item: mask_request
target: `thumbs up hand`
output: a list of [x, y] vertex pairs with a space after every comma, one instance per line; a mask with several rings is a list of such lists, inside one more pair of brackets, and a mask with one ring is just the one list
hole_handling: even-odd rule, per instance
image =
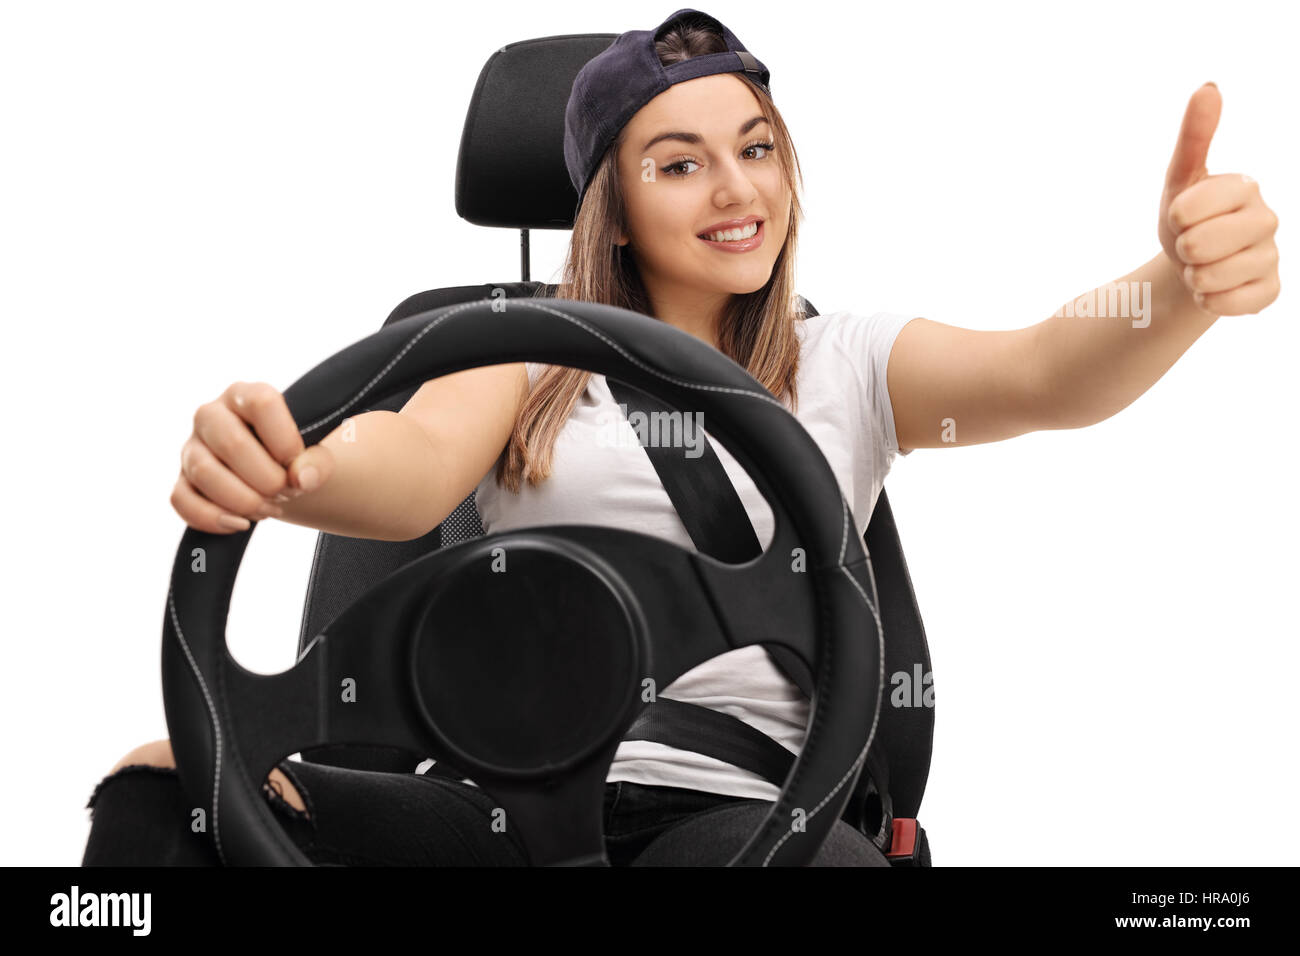
[[1167, 174], [1159, 212], [1159, 239], [1166, 255], [1182, 275], [1182, 279], [1201, 309], [1213, 315], [1255, 314], [1276, 299], [1279, 293], [1278, 252], [1274, 239], [1279, 217], [1262, 200], [1257, 181], [1242, 174], [1208, 175], [1206, 167], [1208, 149], [1219, 120], [1222, 102], [1217, 86], [1207, 83], [1195, 92], [1188, 104]]

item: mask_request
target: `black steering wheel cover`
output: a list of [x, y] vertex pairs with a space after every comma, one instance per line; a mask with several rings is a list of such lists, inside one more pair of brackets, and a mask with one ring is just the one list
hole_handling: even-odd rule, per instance
[[[804, 547], [818, 608], [818, 660], [812, 663], [816, 688], [805, 742], [778, 801], [744, 848], [730, 861], [736, 865], [782, 865], [807, 861], [800, 833], [820, 844], [839, 817], [876, 733], [884, 685], [884, 642], [878, 610], [852, 569], [867, 561], [849, 507], [820, 448], [794, 416], [738, 364], [693, 337], [658, 320], [613, 306], [557, 299], [484, 299], [417, 314], [382, 328], [317, 365], [283, 393], [307, 446], [317, 443], [346, 418], [395, 393], [443, 375], [479, 366], [528, 361], [586, 369], [626, 382], [676, 407], [703, 412], [709, 428], [749, 473], [772, 508], [776, 529], [767, 555], [789, 563], [788, 546]], [[190, 798], [210, 800], [208, 825], [222, 861], [280, 865], [312, 865], [279, 826], [230, 738], [231, 717], [219, 678], [225, 667], [239, 668], [227, 650], [224, 635], [235, 576], [255, 524], [244, 532], [218, 536], [186, 527], [178, 550], [164, 617], [162, 668], [165, 710], [180, 779]], [[205, 572], [194, 573], [197, 549], [201, 549]]]

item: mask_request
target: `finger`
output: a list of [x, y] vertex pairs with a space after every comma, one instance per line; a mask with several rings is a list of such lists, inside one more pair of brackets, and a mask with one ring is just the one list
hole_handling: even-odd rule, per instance
[[1274, 214], [1266, 208], [1251, 207], [1209, 219], [1182, 232], [1175, 241], [1175, 251], [1184, 264], [1202, 265], [1218, 261], [1245, 249], [1271, 236], [1275, 229]]
[[1252, 179], [1248, 180], [1238, 174], [1220, 174], [1208, 177], [1184, 189], [1170, 202], [1167, 214], [1169, 224], [1175, 232], [1180, 232], [1202, 221], [1243, 208], [1253, 203], [1259, 195], [1259, 184]]
[[1276, 299], [1280, 291], [1280, 279], [1275, 271], [1264, 277], [1228, 291], [1208, 294], [1198, 303], [1205, 311], [1219, 315], [1244, 315], [1257, 313]]
[[[289, 495], [317, 489], [329, 478], [333, 471], [333, 456], [329, 449], [321, 444], [315, 444], [294, 460], [289, 470], [290, 474], [289, 481], [290, 487]], [[310, 478], [310, 483], [305, 479]]]
[[274, 459], [271, 452], [250, 429], [248, 423], [222, 401], [218, 400], [202, 406], [194, 417], [194, 433], [215, 455], [218, 459], [258, 493], [269, 498], [280, 491], [286, 485], [287, 469]]
[[1276, 243], [1271, 239], [1255, 244], [1222, 260], [1202, 265], [1189, 265], [1185, 267], [1184, 277], [1188, 285], [1193, 291], [1205, 294], [1227, 291], [1266, 276], [1277, 267], [1279, 256]]
[[247, 422], [273, 458], [286, 468], [305, 448], [297, 425], [288, 409], [282, 394], [266, 383], [251, 383], [237, 382], [228, 388], [221, 399], [231, 411]]
[[243, 481], [221, 462], [203, 442], [193, 437], [182, 448], [182, 473], [198, 492], [222, 509], [230, 513], [250, 518], [273, 516], [281, 509]]
[[1187, 105], [1171, 160], [1167, 170], [1166, 185], [1173, 194], [1204, 177], [1210, 143], [1217, 128], [1221, 111], [1222, 99], [1216, 86], [1207, 82], [1193, 94]]
[[182, 473], [174, 486], [170, 501], [173, 507], [188, 525], [198, 530], [219, 534], [229, 534], [250, 528], [252, 523], [244, 517], [231, 514], [225, 511], [199, 493]]

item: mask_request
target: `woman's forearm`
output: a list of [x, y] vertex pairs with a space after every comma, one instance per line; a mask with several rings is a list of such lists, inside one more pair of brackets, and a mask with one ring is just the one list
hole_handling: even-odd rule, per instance
[[1037, 327], [1043, 364], [1044, 392], [1049, 411], [1047, 428], [1081, 428], [1107, 419], [1133, 402], [1156, 382], [1219, 317], [1200, 309], [1164, 251], [1130, 274], [1073, 299]]
[[382, 410], [368, 412], [346, 419], [321, 441], [334, 456], [335, 469], [323, 487], [282, 504], [282, 520], [342, 536], [392, 541], [409, 540], [427, 533], [434, 525], [432, 514], [437, 497], [435, 483], [436, 473], [433, 446], [415, 420], [395, 412]]

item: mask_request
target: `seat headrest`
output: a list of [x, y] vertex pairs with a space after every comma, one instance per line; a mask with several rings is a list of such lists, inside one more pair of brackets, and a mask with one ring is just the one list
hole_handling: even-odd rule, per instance
[[457, 163], [455, 189], [456, 211], [462, 218], [477, 225], [519, 229], [572, 229], [578, 198], [568, 176], [563, 151], [565, 110], [574, 80], [583, 65], [610, 46], [618, 34], [576, 34], [541, 38], [509, 44], [494, 52], [481, 71], [468, 108]]

